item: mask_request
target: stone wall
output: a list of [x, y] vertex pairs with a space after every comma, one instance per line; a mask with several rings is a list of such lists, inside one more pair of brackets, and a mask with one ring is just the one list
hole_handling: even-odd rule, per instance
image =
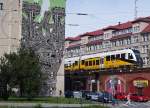
[[[56, 91], [57, 75], [58, 70], [59, 72], [60, 66], [63, 62], [62, 62], [64, 46], [65, 30], [65, 22], [64, 18], [65, 14], [65, 9], [61, 7], [54, 7], [44, 13], [44, 17], [42, 19], [40, 15], [41, 9], [41, 5], [37, 3], [31, 3], [23, 1], [23, 9], [22, 28], [22, 37], [23, 35], [22, 42], [22, 46], [24, 47], [33, 49], [38, 56], [39, 57], [42, 69], [42, 71], [48, 79], [46, 80], [48, 81], [44, 82], [43, 83], [40, 95], [44, 95], [47, 96], [52, 95], [52, 96], [56, 95]], [[64, 71], [65, 70], [61, 70], [62, 74]], [[63, 87], [59, 87], [62, 88], [63, 90]]]

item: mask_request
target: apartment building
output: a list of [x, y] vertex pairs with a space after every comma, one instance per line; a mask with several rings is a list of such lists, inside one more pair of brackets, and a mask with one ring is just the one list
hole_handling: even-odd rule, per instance
[[17, 47], [18, 49], [20, 45], [21, 33], [21, 19], [22, 21], [21, 16], [22, 18], [21, 12], [22, 6], [21, 1], [17, 0], [0, 0], [0, 56], [1, 56], [5, 53], [7, 53], [17, 51]]
[[113, 51], [114, 50], [126, 49], [130, 48], [131, 49], [135, 49], [139, 50], [144, 63], [144, 67], [146, 67], [150, 66], [149, 62], [150, 54], [150, 17], [142, 17], [140, 18], [135, 19], [137, 20], [129, 21], [124, 23], [120, 23], [120, 21], [118, 24], [111, 26], [105, 27], [101, 29], [90, 32], [87, 32], [75, 37], [70, 37], [66, 38], [65, 43], [65, 49], [66, 59], [67, 57], [76, 56], [81, 56], [87, 54], [91, 54], [101, 52]]

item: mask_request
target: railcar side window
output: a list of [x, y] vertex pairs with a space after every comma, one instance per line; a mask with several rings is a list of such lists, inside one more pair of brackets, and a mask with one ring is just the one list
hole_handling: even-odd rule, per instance
[[129, 59], [133, 59], [133, 57], [131, 53], [128, 53], [128, 57]]
[[85, 61], [83, 59], [82, 61], [82, 65], [84, 65]]
[[115, 55], [111, 55], [111, 60], [115, 60]]
[[65, 64], [65, 68], [67, 68], [67, 64]]
[[110, 61], [110, 56], [106, 56], [106, 61]]
[[119, 59], [120, 58], [120, 54], [117, 54], [116, 57], [116, 59]]
[[99, 65], [99, 60], [96, 60], [96, 65]]
[[122, 55], [121, 53], [121, 58], [124, 59], [125, 59], [125, 53], [123, 53]]
[[93, 60], [93, 65], [95, 65], [95, 60]]
[[88, 66], [88, 61], [85, 61], [85, 66]]
[[75, 65], [78, 65], [78, 61], [75, 61]]
[[89, 61], [89, 66], [92, 66], [92, 61]]

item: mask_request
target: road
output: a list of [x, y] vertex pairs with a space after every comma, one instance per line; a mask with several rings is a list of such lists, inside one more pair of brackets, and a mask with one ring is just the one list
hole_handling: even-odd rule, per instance
[[[107, 104], [97, 102], [95, 103], [96, 105], [107, 106], [111, 108], [150, 108], [150, 101], [148, 102], [131, 102], [131, 105], [126, 106], [125, 103], [127, 102], [123, 101], [118, 102], [114, 107], [111, 103]], [[81, 104], [83, 105], [79, 104], [54, 104], [46, 103], [42, 103], [41, 104], [43, 108], [56, 108], [54, 107], [61, 108], [81, 108], [81, 106], [88, 106], [91, 104]], [[15, 106], [21, 108], [32, 108], [37, 105], [41, 103], [21, 103], [9, 102], [0, 102], [0, 106]]]
[[116, 106], [111, 106], [111, 108], [150, 108], [150, 101], [148, 102], [131, 102], [131, 105], [125, 105], [126, 102], [125, 101], [123, 102], [119, 102], [119, 104], [114, 105]]

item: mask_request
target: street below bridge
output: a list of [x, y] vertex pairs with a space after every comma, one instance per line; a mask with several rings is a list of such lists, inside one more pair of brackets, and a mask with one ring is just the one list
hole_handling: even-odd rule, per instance
[[13, 107], [26, 108], [31, 108], [35, 107], [35, 106], [40, 104], [42, 107], [43, 108], [52, 108], [56, 107], [61, 108], [79, 108], [83, 107], [84, 108], [86, 106], [94, 105], [107, 106], [109, 108], [150, 108], [150, 101], [146, 102], [131, 102], [131, 105], [125, 105], [126, 101], [118, 101], [118, 104], [113, 105], [110, 103], [105, 103], [95, 102], [92, 104], [60, 104], [44, 103], [31, 103], [33, 102], [29, 103], [25, 103], [11, 102], [0, 102], [0, 107], [5, 106]]
[[121, 102], [117, 102], [119, 103], [115, 105], [107, 105], [110, 106], [112, 108], [150, 108], [150, 101], [146, 102], [131, 102], [131, 104], [129, 105], [124, 104], [127, 102], [125, 101], [119, 101]]

